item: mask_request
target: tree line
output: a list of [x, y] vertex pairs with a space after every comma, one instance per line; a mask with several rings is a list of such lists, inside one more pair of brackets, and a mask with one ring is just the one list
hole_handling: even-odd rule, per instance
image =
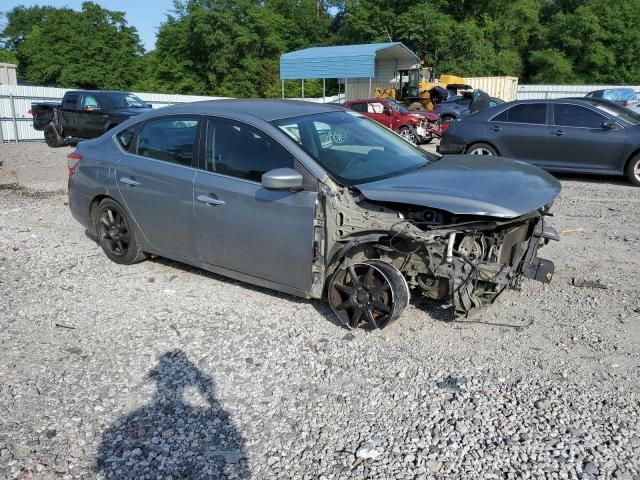
[[[280, 97], [279, 56], [285, 52], [315, 46], [397, 41], [404, 43], [437, 72], [471, 76], [513, 75], [525, 83], [640, 84], [640, 0], [174, 0], [174, 7], [159, 28], [154, 50], [145, 52], [135, 28], [129, 25], [124, 13], [106, 9], [92, 2], [84, 2], [81, 11], [47, 6], [17, 7], [5, 13], [0, 38], [0, 62], [17, 62], [19, 76], [32, 84], [66, 87], [128, 90], [242, 97]], [[305, 93], [309, 96], [321, 96], [321, 82], [305, 83]], [[300, 82], [286, 82], [287, 96], [300, 96]]]

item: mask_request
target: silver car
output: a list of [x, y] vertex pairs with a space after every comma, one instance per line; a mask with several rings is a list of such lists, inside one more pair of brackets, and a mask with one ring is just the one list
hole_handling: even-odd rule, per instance
[[152, 254], [193, 265], [222, 275], [307, 298], [327, 298], [334, 312], [346, 327], [382, 328], [400, 316], [412, 292], [449, 303], [461, 314], [493, 302], [502, 291], [527, 277], [549, 283], [554, 264], [536, 256], [539, 248], [557, 236], [546, 216], [561, 187], [552, 176], [535, 167], [509, 159], [458, 155], [440, 159], [415, 147], [396, 134], [353, 111], [336, 106], [277, 100], [224, 100], [172, 106], [135, 117], [97, 139], [81, 142], [69, 157], [69, 203], [72, 214], [98, 240], [108, 258], [120, 264], [134, 264]]

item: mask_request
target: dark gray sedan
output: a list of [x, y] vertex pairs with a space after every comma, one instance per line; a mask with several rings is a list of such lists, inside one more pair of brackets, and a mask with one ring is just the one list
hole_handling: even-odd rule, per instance
[[407, 142], [401, 137], [360, 114], [334, 106], [287, 101], [233, 100], [196, 103], [170, 107], [134, 118], [97, 139], [82, 142], [69, 157], [69, 202], [72, 214], [97, 239], [108, 257], [119, 264], [132, 264], [151, 254], [166, 257], [234, 278], [308, 298], [327, 297], [337, 317], [348, 327], [380, 328], [399, 317], [408, 302], [411, 290], [433, 299], [450, 302], [462, 314], [494, 301], [501, 292], [526, 277], [549, 282], [553, 273], [553, 263], [536, 257], [539, 248], [557, 236], [546, 217], [561, 188], [556, 180], [544, 171], [523, 163], [497, 158], [486, 161], [473, 156], [452, 156], [441, 161]]
[[626, 175], [633, 184], [640, 186], [640, 121], [636, 114], [611, 102], [595, 101], [584, 99], [559, 99], [555, 100], [534, 100], [510, 102], [469, 116], [451, 124], [438, 148], [441, 154], [464, 153], [479, 155], [499, 155], [519, 159], [551, 171], [577, 172], [599, 174]]

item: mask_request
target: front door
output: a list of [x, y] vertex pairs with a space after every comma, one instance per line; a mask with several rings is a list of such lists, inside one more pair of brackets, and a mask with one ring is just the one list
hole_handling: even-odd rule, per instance
[[197, 152], [199, 121], [197, 117], [186, 116], [156, 118], [147, 121], [139, 132], [132, 153], [126, 153], [116, 165], [117, 185], [127, 208], [141, 231], [157, 254], [176, 255], [187, 258], [195, 258], [192, 239], [193, 213], [193, 183], [196, 170], [193, 166], [196, 160], [194, 156]]
[[206, 143], [203, 168], [196, 172], [194, 190], [195, 239], [199, 259], [207, 263], [305, 291], [310, 290], [312, 281], [314, 211], [317, 195], [315, 188], [306, 188], [302, 191], [276, 191], [263, 188], [260, 182], [263, 173], [276, 168], [300, 168], [292, 155], [264, 133], [243, 123], [220, 119], [210, 119], [207, 126]]
[[393, 130], [394, 129], [393, 122], [393, 115], [399, 115], [389, 108], [385, 108], [385, 105], [381, 102], [376, 102], [372, 101], [367, 103], [367, 116], [373, 119], [384, 126]]
[[79, 115], [77, 136], [80, 138], [95, 138], [104, 133], [104, 123], [102, 107], [94, 95], [88, 94], [83, 94], [81, 102], [81, 108], [78, 114]]
[[[626, 141], [626, 130], [603, 114], [585, 106], [566, 103], [553, 103], [553, 125], [549, 127], [548, 166], [566, 170], [579, 169], [577, 170], [604, 171], [610, 170], [619, 171], [623, 149]], [[602, 127], [605, 122], [610, 122], [615, 128]]]

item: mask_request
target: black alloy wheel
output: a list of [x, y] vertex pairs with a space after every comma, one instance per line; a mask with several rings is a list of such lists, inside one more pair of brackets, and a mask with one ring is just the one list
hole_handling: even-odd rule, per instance
[[135, 230], [132, 226], [132, 222], [119, 204], [111, 199], [105, 199], [99, 204], [96, 216], [96, 231], [98, 236], [98, 240], [103, 250], [109, 259], [117, 263], [124, 264], [131, 264], [136, 263], [146, 258], [137, 239]]
[[349, 329], [364, 327], [368, 329], [383, 328], [399, 317], [408, 303], [409, 291], [405, 280], [400, 272], [394, 267], [388, 263], [376, 260], [372, 260], [366, 263], [356, 263], [344, 268], [340, 268], [333, 274], [328, 291], [329, 302], [338, 319]]

